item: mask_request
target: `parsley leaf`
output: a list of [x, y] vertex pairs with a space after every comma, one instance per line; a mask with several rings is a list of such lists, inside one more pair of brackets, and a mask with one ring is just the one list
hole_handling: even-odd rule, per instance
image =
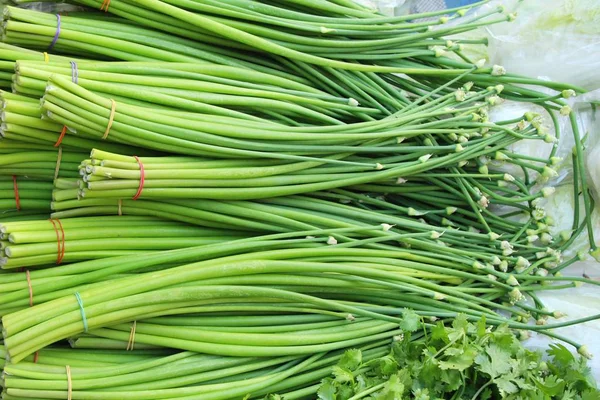
[[402, 330], [410, 332], [416, 332], [420, 327], [420, 316], [413, 311], [408, 309], [404, 309], [402, 315], [402, 320], [399, 325]]

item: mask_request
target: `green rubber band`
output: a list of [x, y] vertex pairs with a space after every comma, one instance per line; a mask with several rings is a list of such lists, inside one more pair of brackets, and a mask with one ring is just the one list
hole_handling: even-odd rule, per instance
[[81, 298], [80, 294], [77, 292], [75, 292], [75, 296], [79, 305], [82, 318], [82, 320], [84, 328], [84, 332], [87, 333], [88, 331], [88, 325], [86, 316], [84, 308], [83, 300]]

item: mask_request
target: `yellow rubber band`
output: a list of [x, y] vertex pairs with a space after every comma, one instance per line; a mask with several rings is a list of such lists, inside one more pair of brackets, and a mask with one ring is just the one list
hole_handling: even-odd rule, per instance
[[72, 400], [72, 385], [71, 370], [69, 365], [66, 365], [65, 368], [66, 368], [67, 382], [67, 400]]
[[102, 138], [104, 141], [108, 136], [113, 123], [116, 109], [116, 102], [112, 99], [111, 98], [111, 102], [112, 104], [108, 122], [106, 130], [103, 135]]
[[49, 61], [49, 54], [46, 52], [43, 53], [44, 57], [44, 60], [47, 64]]

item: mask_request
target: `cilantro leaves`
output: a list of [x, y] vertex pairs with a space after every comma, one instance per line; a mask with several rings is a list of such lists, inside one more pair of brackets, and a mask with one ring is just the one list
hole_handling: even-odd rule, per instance
[[556, 400], [599, 400], [600, 396], [583, 357], [575, 356], [561, 344], [553, 344], [547, 352], [550, 359], [544, 362], [542, 354], [525, 349], [513, 332], [504, 325], [492, 330], [486, 328], [485, 320], [472, 325], [463, 314], [458, 316], [449, 327], [440, 322], [430, 328], [427, 335], [413, 334], [421, 325], [420, 316], [409, 310], [404, 310], [402, 327], [406, 334], [392, 345], [388, 355], [363, 363], [360, 350], [347, 350], [333, 371], [332, 377], [323, 380], [318, 391], [319, 400], [392, 400], [407, 399], [422, 400], [459, 399]]

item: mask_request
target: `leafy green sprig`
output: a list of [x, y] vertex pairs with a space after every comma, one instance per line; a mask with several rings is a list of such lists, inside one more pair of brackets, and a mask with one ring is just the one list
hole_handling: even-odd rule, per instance
[[439, 321], [424, 332], [419, 332], [420, 317], [411, 311], [406, 311], [402, 327], [407, 332], [395, 340], [386, 356], [366, 362], [362, 361], [360, 350], [348, 350], [333, 369], [332, 376], [323, 380], [318, 391], [318, 398], [322, 400], [385, 400], [408, 399], [423, 400], [446, 399], [484, 400], [488, 399], [535, 400], [569, 399], [586, 400], [598, 399], [600, 395], [584, 358], [575, 356], [561, 344], [551, 344], [545, 355], [538, 351], [532, 351], [524, 347], [515, 333], [505, 325], [493, 329], [487, 327], [485, 317], [475, 323], [468, 322], [466, 315], [460, 315], [449, 324]]

